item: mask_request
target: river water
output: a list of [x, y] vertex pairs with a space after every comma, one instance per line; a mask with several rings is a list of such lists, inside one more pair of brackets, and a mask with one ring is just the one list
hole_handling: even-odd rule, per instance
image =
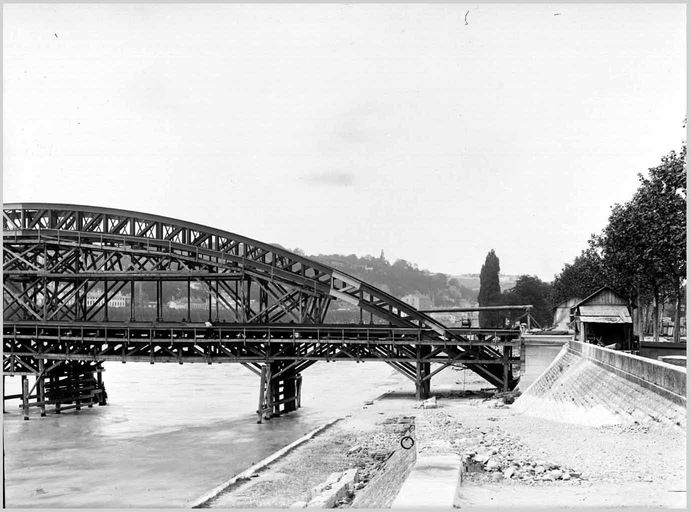
[[[104, 508], [149, 507], [180, 507], [320, 425], [362, 405], [363, 401], [401, 387], [415, 389], [412, 383], [383, 363], [336, 362], [315, 364], [303, 373], [302, 406], [300, 410], [260, 424], [256, 424], [259, 378], [241, 365], [161, 364], [127, 363], [106, 363], [104, 377], [110, 404], [41, 418], [33, 408], [30, 421], [23, 421], [16, 400], [8, 402], [4, 419], [6, 507], [59, 508], [85, 507]], [[20, 378], [6, 378], [8, 393], [18, 392]]]
[[[260, 424], [256, 424], [259, 378], [241, 365], [106, 363], [104, 377], [110, 404], [40, 418], [37, 409], [31, 409], [31, 421], [23, 421], [17, 400], [8, 402], [4, 422], [6, 506], [10, 508], [77, 508], [182, 507], [243, 470], [322, 424], [362, 406], [364, 401], [396, 389], [414, 392], [414, 384], [383, 363], [321, 362], [303, 372], [302, 409]], [[528, 343], [526, 347], [526, 371], [518, 388], [523, 390], [549, 365], [561, 348], [561, 343]], [[20, 378], [6, 378], [7, 393], [19, 393]]]

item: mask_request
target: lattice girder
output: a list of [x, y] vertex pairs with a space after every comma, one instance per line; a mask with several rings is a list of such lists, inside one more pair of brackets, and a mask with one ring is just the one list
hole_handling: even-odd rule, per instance
[[[164, 282], [197, 282], [215, 303], [234, 313], [230, 321], [241, 323], [323, 323], [332, 299], [344, 301], [393, 326], [420, 329], [425, 339], [444, 347], [449, 346], [455, 360], [482, 361], [495, 358], [500, 354], [487, 346], [470, 349], [462, 343], [464, 339], [437, 321], [398, 299], [358, 279], [287, 250], [233, 233], [169, 218], [121, 210], [72, 205], [27, 203], [3, 205], [4, 246], [4, 319], [20, 321], [30, 320], [39, 323], [62, 321], [108, 321], [106, 303], [129, 285], [134, 292], [134, 282], [154, 281], [157, 287], [156, 322], [163, 322], [160, 288]], [[490, 364], [473, 364], [479, 374], [494, 383], [501, 382], [500, 372]], [[340, 353], [350, 358], [349, 349], [345, 346]], [[254, 291], [259, 300], [250, 300], [250, 290]]]

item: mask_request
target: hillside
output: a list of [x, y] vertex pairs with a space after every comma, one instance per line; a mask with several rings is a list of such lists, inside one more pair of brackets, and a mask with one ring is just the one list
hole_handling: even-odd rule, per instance
[[353, 254], [348, 256], [335, 254], [327, 255], [319, 254], [311, 258], [361, 279], [397, 297], [402, 298], [409, 294], [426, 296], [430, 302], [429, 306], [460, 306], [469, 302], [474, 303], [477, 299], [477, 291], [470, 288], [442, 273], [433, 273], [427, 270], [421, 270], [414, 264], [401, 259], [391, 263], [383, 257], [366, 256], [360, 257]]
[[[462, 274], [460, 275], [451, 276], [452, 278], [457, 280], [461, 285], [476, 292], [480, 289], [480, 274]], [[500, 281], [500, 285], [503, 292], [514, 287], [519, 277], [518, 275], [501, 274], [499, 275]]]

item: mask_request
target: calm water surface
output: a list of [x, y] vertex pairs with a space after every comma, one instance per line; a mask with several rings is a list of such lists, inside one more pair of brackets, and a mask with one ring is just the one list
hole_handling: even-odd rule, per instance
[[[109, 405], [40, 418], [35, 408], [29, 421], [23, 421], [18, 408], [18, 401], [8, 402], [4, 422], [6, 506], [11, 507], [86, 507], [109, 508], [138, 507], [184, 507], [190, 501], [325, 422], [362, 405], [363, 401], [402, 386], [413, 388], [412, 383], [383, 363], [316, 363], [303, 373], [302, 408], [297, 412], [273, 419], [261, 425], [256, 424], [259, 378], [241, 365], [231, 364], [218, 365], [111, 363], [105, 365], [104, 379], [109, 398]], [[6, 379], [8, 393], [19, 392], [20, 378]]]
[[[240, 365], [106, 363], [104, 377], [110, 405], [39, 418], [37, 409], [32, 409], [31, 421], [23, 421], [16, 401], [8, 402], [4, 422], [6, 506], [10, 507], [53, 508], [74, 508], [181, 507], [258, 461], [329, 420], [362, 406], [363, 401], [395, 389], [414, 391], [414, 385], [382, 362], [365, 363], [340, 362], [316, 364], [303, 373], [302, 408], [297, 412], [273, 419], [260, 425], [256, 424], [259, 378]], [[526, 373], [521, 382], [523, 389], [547, 367], [561, 349], [561, 345], [527, 347]], [[20, 378], [6, 379], [8, 393], [19, 392]]]

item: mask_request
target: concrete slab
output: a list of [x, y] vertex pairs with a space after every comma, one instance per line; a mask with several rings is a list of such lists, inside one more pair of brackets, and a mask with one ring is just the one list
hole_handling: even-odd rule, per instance
[[548, 484], [535, 486], [496, 484], [473, 485], [464, 483], [460, 488], [460, 494], [454, 504], [455, 508], [488, 511], [520, 509], [525, 510], [553, 510], [580, 509], [591, 507], [598, 509], [618, 509], [647, 510], [657, 508], [686, 510], [686, 491], [682, 482], [680, 486], [660, 485], [654, 491], [648, 483], [635, 482], [627, 483], [586, 483], [577, 486], [569, 485]]
[[445, 455], [418, 455], [416, 463], [390, 508], [410, 508], [414, 509], [427, 508], [451, 508], [456, 498], [459, 483], [461, 462], [459, 456], [455, 454]]

